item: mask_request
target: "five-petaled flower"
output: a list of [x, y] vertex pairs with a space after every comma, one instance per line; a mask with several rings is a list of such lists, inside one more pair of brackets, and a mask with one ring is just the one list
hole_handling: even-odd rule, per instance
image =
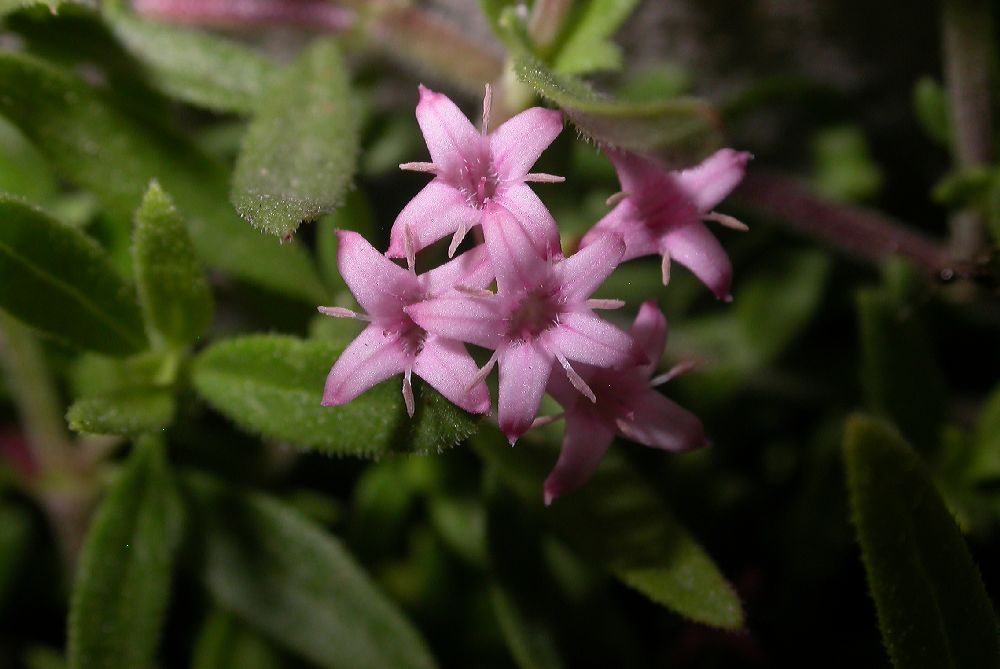
[[662, 276], [665, 286], [669, 280], [671, 260], [687, 267], [720, 298], [729, 302], [732, 267], [727, 254], [702, 221], [713, 220], [736, 229], [745, 230], [746, 226], [732, 218], [711, 211], [742, 179], [750, 154], [722, 148], [696, 167], [682, 171], [667, 171], [652, 161], [632, 153], [610, 149], [606, 153], [616, 168], [622, 191], [611, 199], [619, 202], [616, 207], [597, 223], [580, 241], [583, 248], [609, 232], [617, 232], [625, 239], [626, 249], [623, 260], [658, 254], [662, 256]]
[[328, 375], [323, 398], [323, 405], [333, 406], [347, 403], [378, 383], [400, 373], [404, 373], [403, 394], [409, 416], [414, 414], [411, 374], [415, 373], [456, 405], [472, 413], [487, 413], [490, 407], [489, 392], [480, 378], [477, 383], [478, 368], [462, 343], [427, 332], [414, 323], [406, 313], [406, 308], [425, 299], [445, 295], [457, 285], [481, 289], [493, 282], [493, 270], [484, 246], [474, 248], [447, 263], [418, 276], [414, 271], [412, 251], [409, 255], [409, 269], [404, 269], [377, 251], [358, 233], [338, 230], [338, 267], [350, 290], [366, 313], [360, 314], [338, 307], [319, 307], [320, 312], [331, 316], [360, 318], [371, 322], [342, 353]]
[[469, 229], [481, 223], [487, 237], [498, 223], [498, 213], [505, 213], [503, 223], [525, 226], [540, 255], [557, 255], [560, 251], [559, 235], [554, 219], [526, 182], [559, 182], [564, 178], [550, 175], [529, 173], [529, 169], [563, 129], [561, 112], [537, 107], [527, 109], [489, 133], [487, 124], [490, 111], [489, 88], [484, 101], [483, 132], [478, 131], [448, 97], [421, 86], [416, 115], [433, 162], [404, 163], [400, 168], [431, 173], [436, 177], [408, 203], [398, 216], [393, 226], [387, 256], [403, 257], [405, 253], [404, 236], [407, 227], [412, 231], [414, 247], [417, 251], [450, 234], [454, 234], [448, 251], [451, 257]]
[[501, 429], [512, 443], [530, 428], [537, 412], [555, 360], [578, 391], [594, 401], [595, 395], [571, 366], [570, 360], [602, 367], [623, 366], [645, 358], [630, 336], [592, 313], [594, 308], [618, 308], [625, 303], [615, 300], [592, 300], [588, 299], [617, 266], [626, 247], [618, 234], [609, 234], [569, 258], [539, 258], [523, 229], [502, 220], [497, 233], [485, 241], [497, 276], [497, 291], [456, 291], [442, 297], [410, 305], [406, 311], [418, 325], [438, 335], [483, 346], [496, 351], [481, 373], [484, 377], [495, 363], [499, 363], [498, 421]]
[[667, 320], [652, 300], [642, 305], [629, 333], [649, 359], [645, 363], [620, 369], [609, 369], [582, 364], [577, 371], [596, 397], [596, 403], [583, 399], [573, 386], [556, 374], [549, 379], [548, 392], [563, 406], [566, 425], [564, 441], [558, 462], [544, 483], [544, 501], [547, 506], [557, 497], [581, 486], [590, 478], [616, 434], [647, 446], [672, 451], [683, 451], [706, 445], [704, 429], [699, 419], [653, 389], [687, 367], [682, 364], [658, 378], [650, 380], [665, 347], [667, 335]]

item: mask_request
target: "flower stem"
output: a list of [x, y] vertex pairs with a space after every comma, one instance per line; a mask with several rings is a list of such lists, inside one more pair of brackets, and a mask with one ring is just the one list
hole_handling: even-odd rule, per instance
[[951, 256], [947, 248], [931, 238], [909, 228], [904, 224], [876, 211], [858, 206], [841, 204], [823, 198], [792, 178], [760, 168], [749, 170], [733, 197], [742, 205], [765, 216], [774, 218], [793, 230], [821, 240], [855, 255], [876, 262], [881, 262], [894, 255], [904, 256], [928, 274], [949, 278], [956, 272], [951, 265]]
[[[988, 165], [993, 159], [992, 145], [993, 141], [990, 109], [993, 29], [992, 0], [944, 0], [942, 8], [943, 48], [945, 75], [953, 132], [952, 152], [955, 164], [959, 169]], [[951, 249], [957, 260], [972, 261], [985, 245], [985, 223], [983, 212], [967, 210], [955, 213], [951, 222]]]
[[561, 32], [566, 18], [573, 4], [572, 0], [536, 0], [528, 24], [528, 30], [534, 45], [539, 51], [544, 53], [555, 43]]
[[262, 26], [277, 23], [339, 32], [350, 29], [355, 23], [355, 13], [350, 9], [336, 6], [328, 2], [313, 0], [134, 0], [133, 5], [136, 12], [154, 18], [177, 23], [223, 27]]

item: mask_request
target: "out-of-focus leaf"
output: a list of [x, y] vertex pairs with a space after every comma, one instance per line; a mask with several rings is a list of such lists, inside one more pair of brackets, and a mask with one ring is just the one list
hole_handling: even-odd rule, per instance
[[4, 119], [0, 117], [0, 192], [9, 193], [40, 204], [47, 204], [57, 193], [56, 181], [49, 171], [44, 159], [32, 145], [24, 138], [18, 130]]
[[337, 258], [337, 230], [353, 230], [368, 239], [374, 239], [377, 232], [374, 215], [368, 200], [360, 190], [355, 190], [347, 194], [343, 205], [319, 221], [316, 232], [316, 246], [320, 272], [333, 291], [342, 293], [348, 290], [339, 270]]
[[431, 667], [436, 666], [419, 634], [386, 597], [373, 584], [335, 538], [276, 501], [260, 495], [242, 494], [209, 479], [190, 477], [188, 488], [192, 517], [199, 520], [200, 559], [195, 567], [218, 604], [241, 617], [277, 642], [322, 667], [356, 669], [390, 667]]
[[150, 186], [137, 213], [132, 252], [140, 299], [151, 336], [159, 336], [175, 347], [187, 347], [206, 331], [212, 319], [213, 305], [211, 292], [195, 254], [195, 250], [182, 220], [171, 200], [154, 181]]
[[214, 345], [199, 356], [195, 363], [192, 377], [196, 389], [209, 404], [248, 431], [328, 453], [349, 454], [372, 457], [392, 451], [436, 452], [456, 445], [476, 430], [476, 418], [454, 406], [426, 384], [415, 384], [416, 411], [412, 420], [406, 416], [398, 379], [389, 379], [348, 404], [337, 407], [324, 407], [320, 404], [327, 372], [343, 349], [343, 345], [322, 341], [304, 341], [292, 337], [260, 335], [228, 340]]
[[950, 146], [952, 133], [947, 100], [943, 87], [931, 77], [923, 77], [916, 84], [913, 91], [913, 107], [917, 118], [927, 135], [941, 145], [946, 147]]
[[1000, 386], [998, 386], [987, 399], [982, 408], [978, 419], [974, 436], [974, 453], [969, 472], [973, 479], [981, 481], [1000, 479]]
[[68, 5], [87, 6], [87, 3], [81, 0], [0, 0], [0, 17], [18, 10], [36, 6], [48, 8], [52, 13], [56, 13], [62, 5]]
[[230, 614], [216, 608], [209, 614], [196, 643], [193, 660], [191, 665], [192, 669], [281, 669], [288, 666], [287, 660], [266, 640], [260, 637]]
[[[387, 458], [366, 467], [355, 485], [350, 507], [351, 515], [348, 531], [348, 541], [352, 548], [361, 558], [376, 557], [386, 554], [395, 542], [399, 540], [417, 500], [417, 494], [408, 472], [408, 462], [401, 458]], [[379, 532], [371, 532], [372, 527], [379, 527]]]
[[70, 407], [66, 416], [70, 429], [79, 432], [91, 434], [106, 434], [133, 437], [165, 429], [173, 420], [175, 409], [175, 404], [171, 391], [165, 388], [150, 387], [130, 390], [113, 394], [85, 397], [74, 402]]
[[668, 168], [676, 169], [695, 165], [722, 145], [716, 112], [706, 102], [691, 98], [674, 98], [656, 101], [634, 102], [619, 100], [599, 94], [583, 81], [551, 72], [541, 61], [531, 55], [522, 55], [516, 59], [516, 70], [519, 78], [530, 86], [541, 96], [559, 106], [582, 134], [599, 144], [650, 155], [658, 159]]
[[0, 305], [12, 315], [42, 332], [81, 348], [113, 354], [129, 353], [142, 350], [147, 344], [134, 291], [115, 271], [103, 250], [83, 233], [55, 221], [39, 211], [16, 199], [0, 194]]
[[703, 549], [680, 524], [653, 489], [613, 449], [608, 452], [594, 477], [582, 489], [558, 499], [548, 510], [542, 508], [542, 488], [544, 480], [557, 458], [555, 448], [523, 438], [513, 450], [496, 430], [483, 430], [472, 443], [476, 451], [497, 469], [502, 481], [512, 489], [570, 543], [603, 565], [620, 580], [656, 602], [698, 622], [727, 629], [737, 629], [743, 626], [743, 611], [738, 596]]
[[10, 588], [15, 582], [28, 554], [29, 547], [32, 531], [31, 520], [27, 513], [15, 506], [6, 504], [0, 507], [0, 608], [2, 608]]
[[68, 656], [70, 669], [136, 668], [149, 666], [155, 654], [163, 618], [167, 608], [176, 547], [180, 539], [183, 520], [174, 482], [160, 441], [149, 439], [138, 443], [119, 478], [98, 511], [84, 546], [74, 588], [68, 627]]
[[858, 127], [846, 125], [828, 128], [817, 134], [812, 146], [816, 169], [815, 184], [819, 192], [833, 199], [850, 202], [866, 200], [876, 195], [882, 184], [883, 176], [881, 170], [871, 157], [865, 136]]
[[240, 278], [313, 303], [322, 301], [325, 291], [314, 268], [300, 246], [279, 244], [255, 233], [239, 220], [225, 199], [227, 171], [201, 154], [192, 143], [148, 119], [136, 117], [121, 107], [112, 94], [99, 91], [68, 72], [28, 56], [4, 52], [0, 54], [0, 113], [14, 123], [42, 152], [56, 171], [99, 196], [109, 214], [120, 221], [130, 221], [151, 180], [156, 179], [177, 201], [197, 250], [205, 261]]
[[554, 71], [569, 74], [583, 74], [599, 71], [620, 69], [622, 64], [621, 48], [609, 40], [636, 8], [639, 0], [589, 0], [575, 4], [574, 11], [569, 16], [557, 49], [550, 59]]
[[294, 233], [301, 222], [313, 220], [339, 207], [355, 173], [358, 150], [358, 125], [352, 101], [347, 69], [333, 40], [321, 40], [309, 47], [286, 70], [275, 76], [266, 89], [256, 115], [249, 128], [233, 174], [232, 201], [239, 213], [255, 227], [270, 234], [286, 237]]
[[619, 97], [633, 101], [651, 101], [685, 94], [691, 87], [691, 74], [687, 69], [680, 65], [672, 63], [662, 63], [648, 69], [642, 70], [632, 76], [621, 85], [617, 91]]
[[360, 170], [363, 176], [370, 178], [379, 178], [398, 173], [399, 164], [406, 162], [423, 149], [419, 135], [413, 132], [413, 120], [411, 115], [393, 114], [376, 128], [364, 143], [365, 149], [360, 157]]
[[862, 381], [868, 405], [874, 412], [892, 419], [909, 439], [921, 449], [928, 451], [937, 447], [940, 428], [947, 404], [948, 390], [925, 328], [919, 314], [884, 289], [865, 289], [857, 295], [862, 355]]
[[260, 104], [266, 83], [276, 68], [269, 60], [234, 42], [217, 36], [147, 21], [135, 17], [113, 3], [106, 3], [105, 16], [110, 26], [129, 52], [147, 68], [149, 76], [163, 91], [180, 100], [221, 112], [253, 113]]
[[67, 663], [62, 653], [54, 649], [38, 646], [27, 649], [22, 658], [24, 663], [25, 669], [66, 669]]
[[474, 498], [450, 495], [439, 493], [428, 499], [428, 508], [431, 524], [444, 543], [457, 554], [474, 566], [486, 564], [485, 510], [480, 502]]
[[996, 618], [982, 582], [957, 526], [942, 502], [922, 462], [890, 426], [862, 415], [849, 419], [844, 445], [848, 485], [854, 520], [872, 595], [875, 601], [884, 644], [895, 666], [901, 669], [952, 667], [1000, 667], [1000, 646]]
[[516, 664], [523, 669], [557, 669], [563, 666], [551, 637], [533, 620], [526, 616], [510, 593], [501, 587], [493, 586], [490, 591], [490, 599], [501, 630]]
[[176, 359], [162, 353], [152, 351], [126, 358], [116, 358], [95, 354], [85, 353], [74, 359], [68, 371], [71, 396], [77, 399], [90, 396], [115, 394], [122, 391], [163, 384], [169, 381], [169, 375], [164, 371], [175, 364]]
[[941, 204], [954, 207], [975, 206], [982, 205], [995, 183], [1000, 182], [1000, 176], [994, 168], [981, 166], [974, 166], [954, 171], [947, 174], [936, 184], [932, 192], [933, 199]]

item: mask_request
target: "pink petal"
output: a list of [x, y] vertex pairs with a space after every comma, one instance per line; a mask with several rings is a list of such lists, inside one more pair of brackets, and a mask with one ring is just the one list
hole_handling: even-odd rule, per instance
[[569, 304], [583, 302], [601, 285], [620, 263], [625, 250], [625, 244], [620, 234], [612, 232], [598, 238], [585, 248], [579, 250], [572, 256], [556, 264], [553, 270], [561, 287], [561, 294]]
[[629, 333], [649, 360], [644, 371], [644, 378], [649, 378], [663, 354], [667, 338], [667, 321], [654, 300], [648, 300], [642, 304]]
[[662, 179], [666, 172], [663, 168], [652, 161], [628, 151], [606, 148], [605, 153], [614, 165], [621, 187], [622, 191], [632, 194], [636, 194], [648, 188], [657, 181]]
[[[555, 368], [549, 378], [546, 390], [564, 409], [570, 409], [579, 401], [590, 403], [589, 399], [585, 397], [577, 390], [560, 369]], [[574, 368], [587, 385], [593, 387], [599, 384], [598, 368], [578, 362]]]
[[608, 234], [620, 234], [625, 244], [625, 252], [621, 259], [623, 261], [654, 254], [659, 253], [659, 239], [653, 232], [654, 228], [641, 218], [632, 198], [629, 198], [620, 203], [592, 227], [581, 240], [580, 249], [586, 248]]
[[424, 343], [423, 348], [414, 361], [413, 371], [453, 403], [463, 409], [472, 413], [484, 414], [490, 411], [490, 397], [485, 383], [481, 381], [477, 384], [472, 385], [479, 370], [475, 362], [462, 344], [457, 341], [430, 335]]
[[690, 169], [675, 173], [677, 179], [701, 212], [709, 212], [731, 192], [743, 179], [748, 161], [752, 156], [748, 153], [726, 148], [718, 151], [698, 165]]
[[669, 252], [672, 259], [690, 269], [720, 299], [731, 300], [730, 291], [732, 275], [732, 267], [727, 254], [715, 237], [704, 224], [697, 222], [669, 231], [662, 244]]
[[495, 299], [478, 298], [454, 293], [445, 296], [410, 305], [405, 310], [417, 325], [429, 332], [447, 338], [470, 343], [489, 348], [496, 348], [501, 342], [506, 329]]
[[544, 483], [544, 500], [547, 507], [556, 498], [580, 487], [591, 477], [598, 467], [602, 458], [612, 443], [615, 433], [614, 426], [594, 412], [579, 410], [566, 413], [566, 430], [564, 440], [558, 461]]
[[511, 345], [502, 352], [499, 359], [499, 377], [498, 422], [501, 430], [512, 444], [525, 432], [529, 429], [537, 413], [553, 364], [553, 356], [539, 341], [529, 341]]
[[495, 276], [490, 258], [485, 245], [479, 245], [448, 262], [424, 273], [419, 278], [427, 295], [431, 297], [436, 297], [442, 295], [457, 286], [464, 286], [472, 288], [485, 288], [491, 284]]
[[371, 315], [397, 315], [403, 305], [417, 296], [419, 288], [416, 278], [412, 273], [396, 264], [380, 253], [360, 234], [350, 231], [338, 230], [338, 268], [350, 290], [364, 310]]
[[538, 286], [548, 275], [550, 264], [539, 255], [527, 230], [504, 208], [493, 204], [487, 210], [482, 220], [485, 242], [497, 277], [498, 291], [505, 294], [514, 293]]
[[412, 357], [407, 354], [396, 333], [386, 334], [381, 326], [372, 323], [362, 331], [359, 335], [342, 353], [332, 368], [327, 378], [322, 403], [326, 406], [335, 406], [348, 403], [373, 386], [405, 370], [412, 362]]
[[489, 140], [493, 163], [503, 181], [517, 181], [523, 179], [545, 149], [551, 144], [561, 131], [563, 126], [562, 115], [559, 111], [545, 109], [540, 107], [533, 107], [522, 112], [504, 123], [489, 135]]
[[600, 367], [618, 367], [645, 362], [646, 358], [629, 335], [587, 310], [561, 314], [559, 324], [544, 335], [551, 350], [561, 352], [567, 359], [594, 365]]
[[631, 417], [618, 419], [618, 427], [622, 435], [633, 441], [652, 447], [672, 451], [683, 451], [705, 446], [707, 442], [701, 421], [691, 413], [659, 393], [650, 389], [633, 396], [631, 404], [633, 412]]
[[441, 170], [450, 171], [459, 167], [463, 161], [473, 162], [479, 159], [485, 140], [464, 114], [447, 96], [433, 91], [421, 85], [419, 88], [420, 100], [416, 108], [416, 117], [433, 161]]
[[469, 206], [461, 192], [441, 179], [437, 178], [426, 185], [401, 211], [392, 226], [389, 248], [386, 255], [397, 258], [405, 257], [405, 228], [409, 226], [416, 252], [438, 240], [453, 233], [464, 224], [467, 229], [477, 224], [481, 216], [480, 210]]
[[530, 187], [524, 183], [515, 183], [505, 188], [500, 195], [494, 197], [493, 202], [507, 210], [527, 233], [539, 255], [544, 258], [561, 257], [562, 252], [558, 228], [554, 219], [549, 211]]

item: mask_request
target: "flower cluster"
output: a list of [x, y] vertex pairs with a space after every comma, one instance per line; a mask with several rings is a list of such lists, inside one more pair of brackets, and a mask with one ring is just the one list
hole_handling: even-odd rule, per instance
[[[335, 362], [326, 382], [323, 404], [345, 404], [376, 384], [401, 373], [406, 410], [413, 416], [412, 374], [418, 375], [456, 405], [472, 413], [489, 413], [491, 403], [485, 379], [495, 365], [499, 368], [498, 424], [512, 444], [531, 427], [554, 418], [535, 419], [546, 391], [563, 407], [566, 429], [562, 453], [544, 488], [546, 503], [586, 482], [616, 434], [652, 447], [676, 451], [701, 446], [706, 442], [700, 420], [652, 389], [683, 370], [675, 369], [651, 380], [666, 343], [667, 321], [652, 301], [644, 303], [628, 333], [595, 314], [596, 310], [620, 308], [625, 302], [590, 297], [623, 260], [661, 254], [664, 285], [673, 260], [688, 268], [721, 299], [730, 299], [731, 264], [704, 220], [742, 227], [736, 220], [711, 211], [742, 179], [749, 154], [723, 149], [690, 171], [670, 172], [637, 155], [608, 149], [623, 190], [608, 201], [618, 204], [585, 235], [576, 254], [564, 257], [555, 220], [528, 184], [563, 182], [561, 177], [528, 171], [563, 128], [561, 112], [531, 107], [489, 133], [490, 92], [487, 88], [481, 132], [476, 129], [448, 97], [421, 87], [416, 113], [432, 162], [405, 163], [400, 168], [433, 174], [434, 178], [399, 214], [392, 228], [389, 248], [384, 256], [356, 232], [339, 231], [338, 267], [364, 314], [337, 307], [320, 307], [326, 315], [363, 319], [370, 323]], [[416, 253], [451, 234], [448, 262], [423, 274], [415, 273]], [[494, 351], [487, 364], [479, 369], [464, 344], [473, 344]], [[455, 257], [468, 232], [477, 226], [480, 244]], [[405, 268], [392, 259], [405, 258]]]

